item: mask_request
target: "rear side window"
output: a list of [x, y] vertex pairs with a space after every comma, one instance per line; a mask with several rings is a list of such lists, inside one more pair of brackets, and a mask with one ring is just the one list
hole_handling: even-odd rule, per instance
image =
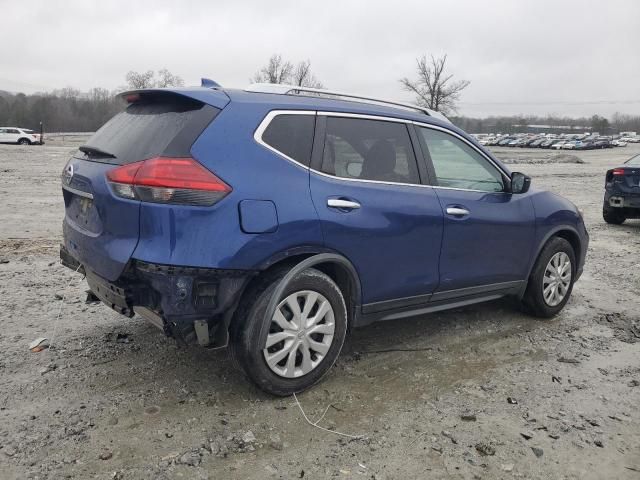
[[[182, 157], [189, 157], [191, 146], [206, 127], [220, 111], [216, 108], [178, 95], [165, 94], [160, 96], [142, 97], [139, 101], [128, 106], [126, 110], [116, 115], [95, 133], [86, 145], [99, 153], [79, 154], [94, 160], [117, 164], [126, 164], [159, 156]], [[100, 151], [111, 155], [100, 155]]]
[[402, 123], [352, 118], [328, 117], [321, 171], [342, 178], [416, 184], [420, 183], [416, 161], [406, 125]]
[[315, 115], [301, 114], [282, 114], [274, 117], [262, 135], [262, 141], [279, 152], [294, 160], [307, 166], [310, 164], [311, 152], [312, 148], [315, 122]]

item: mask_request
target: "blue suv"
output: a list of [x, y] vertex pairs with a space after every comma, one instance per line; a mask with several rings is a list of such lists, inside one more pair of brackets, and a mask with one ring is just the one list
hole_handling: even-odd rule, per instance
[[583, 268], [589, 239], [581, 214], [572, 203], [553, 193], [530, 189], [530, 177], [511, 171], [474, 140], [438, 113], [420, 107], [326, 91], [279, 85], [254, 85], [243, 91], [212, 86], [145, 90], [123, 93], [129, 107], [106, 123], [69, 161], [61, 176], [66, 211], [61, 262], [84, 275], [94, 296], [124, 316], [140, 315], [180, 342], [216, 348], [228, 346], [233, 360], [259, 388], [278, 396], [305, 390], [319, 380], [337, 360], [348, 330], [376, 321], [391, 320], [513, 296], [534, 316], [551, 317], [564, 307]]

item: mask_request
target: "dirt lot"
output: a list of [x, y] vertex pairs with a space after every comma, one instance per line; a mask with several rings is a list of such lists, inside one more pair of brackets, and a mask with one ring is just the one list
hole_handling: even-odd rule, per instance
[[[254, 388], [231, 368], [226, 352], [181, 348], [138, 318], [129, 320], [100, 305], [85, 305], [85, 282], [56, 262], [63, 211], [58, 177], [74, 145], [60, 142], [42, 147], [0, 146], [0, 332], [0, 478], [172, 479], [177, 478], [357, 478], [380, 479], [443, 478], [640, 479], [640, 220], [617, 227], [606, 225], [601, 217], [604, 171], [640, 150], [640, 146], [576, 153], [586, 163], [538, 163], [549, 151], [499, 149], [500, 154], [521, 163], [510, 167], [532, 175], [535, 186], [550, 189], [568, 197], [584, 211], [591, 238], [586, 270], [564, 312], [552, 321], [542, 321], [525, 316], [504, 301], [392, 323], [373, 325], [352, 334], [335, 368], [319, 386], [297, 398], [310, 418], [324, 417], [319, 425], [364, 438], [352, 439], [321, 431], [306, 423], [294, 399], [272, 399]], [[31, 354], [28, 344], [40, 335], [52, 339], [53, 349]]]

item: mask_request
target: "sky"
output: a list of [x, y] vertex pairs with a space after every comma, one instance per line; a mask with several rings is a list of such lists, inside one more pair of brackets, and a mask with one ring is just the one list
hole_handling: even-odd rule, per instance
[[469, 80], [471, 85], [462, 93], [458, 109], [461, 115], [484, 117], [489, 115], [550, 114], [577, 116], [597, 114], [609, 116], [615, 112], [640, 114], [640, 0], [482, 0], [433, 1], [429, 0], [326, 0], [322, 1], [286, 0], [127, 0], [32, 0], [26, 1], [0, 0], [0, 90], [30, 93], [70, 86], [84, 91], [96, 86], [115, 89], [125, 84], [125, 74], [130, 70], [143, 71], [165, 68], [182, 77], [187, 85], [199, 85], [201, 76], [211, 78], [226, 87], [245, 88], [253, 74], [276, 52], [292, 62], [310, 60], [314, 74], [327, 88], [400, 101], [412, 101], [411, 93], [401, 90], [400, 77], [415, 77], [416, 57], [448, 54], [448, 68], [455, 78]]

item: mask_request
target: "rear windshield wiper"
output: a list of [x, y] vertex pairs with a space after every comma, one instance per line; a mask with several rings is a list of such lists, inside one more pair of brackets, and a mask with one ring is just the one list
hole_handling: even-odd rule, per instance
[[78, 147], [78, 150], [90, 156], [102, 157], [113, 158], [117, 158], [114, 154], [105, 151], [98, 148], [86, 145]]

